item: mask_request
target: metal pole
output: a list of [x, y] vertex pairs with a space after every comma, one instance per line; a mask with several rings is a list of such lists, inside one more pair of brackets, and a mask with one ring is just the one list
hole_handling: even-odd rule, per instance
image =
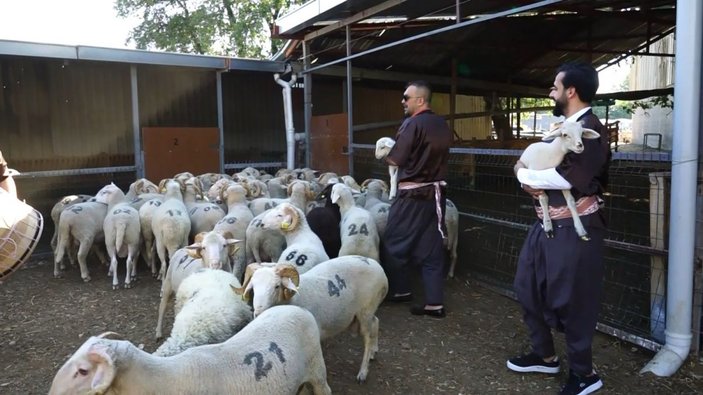
[[216, 76], [217, 104], [217, 114], [219, 134], [219, 173], [225, 173], [224, 164], [224, 131], [223, 108], [223, 100], [222, 79], [222, 75], [223, 71], [217, 71]]
[[143, 156], [141, 141], [139, 109], [138, 84], [138, 74], [136, 65], [132, 64], [130, 67], [131, 102], [132, 108], [132, 123], [133, 133], [134, 155], [136, 178], [143, 178], [145, 175]]
[[[312, 107], [312, 74], [307, 72], [304, 76], [304, 111], [305, 145], [305, 167], [311, 168], [311, 129]], [[303, 41], [303, 55], [304, 61], [303, 63], [304, 71], [310, 67], [310, 45], [308, 41]]]
[[353, 110], [352, 79], [352, 65], [350, 56], [351, 54], [351, 35], [350, 26], [346, 25], [346, 50], [347, 56], [346, 69], [347, 73], [346, 77], [347, 85], [347, 99], [348, 131], [348, 157], [349, 175], [354, 176], [354, 160], [353, 137]]
[[666, 343], [650, 362], [643, 368], [642, 372], [650, 371], [659, 376], [669, 376], [674, 374], [687, 358], [691, 347], [691, 335], [695, 239], [698, 161], [698, 135], [701, 131], [700, 107], [701, 103], [701, 54], [703, 50], [703, 2], [684, 0], [678, 0], [676, 6], [676, 43], [674, 127], [672, 157], [672, 177], [670, 210], [668, 270], [666, 305]]

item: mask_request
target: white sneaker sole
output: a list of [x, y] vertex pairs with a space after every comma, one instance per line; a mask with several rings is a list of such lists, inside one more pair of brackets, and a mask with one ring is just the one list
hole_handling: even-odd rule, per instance
[[560, 372], [560, 366], [554, 367], [550, 367], [546, 366], [536, 365], [525, 367], [518, 366], [513, 364], [508, 360], [506, 366], [511, 370], [516, 372], [525, 373], [538, 373], [555, 374]]
[[597, 391], [602, 388], [603, 385], [602, 380], [600, 380], [596, 382], [585, 388], [580, 392], [576, 395], [585, 395], [590, 394]]

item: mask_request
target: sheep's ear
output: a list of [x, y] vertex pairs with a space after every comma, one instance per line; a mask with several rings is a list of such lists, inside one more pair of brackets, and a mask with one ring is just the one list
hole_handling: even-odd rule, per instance
[[202, 243], [203, 240], [205, 235], [208, 233], [206, 232], [201, 232], [197, 234], [194, 239], [195, 243]]
[[283, 277], [281, 280], [281, 284], [282, 284], [284, 288], [283, 291], [283, 299], [287, 301], [292, 299], [293, 296], [298, 292], [298, 288], [296, 286], [293, 282], [293, 280], [287, 277]]
[[583, 128], [582, 137], [582, 138], [589, 139], [596, 139], [600, 137], [600, 134], [594, 130], [586, 128]]
[[[331, 195], [331, 201], [333, 204], [338, 202], [336, 201], [338, 201], [340, 197], [339, 190], [338, 188], [332, 188]], [[337, 185], [336, 183], [335, 185]]]
[[189, 257], [196, 259], [201, 259], [202, 257], [201, 253], [202, 245], [202, 244], [198, 242], [191, 245], [185, 247], [187, 253]]
[[115, 369], [113, 360], [107, 351], [107, 346], [96, 343], [91, 346], [88, 350], [88, 360], [95, 366], [97, 366], [91, 385], [92, 393], [100, 394], [104, 393], [110, 386], [115, 376]]
[[550, 141], [556, 138], [557, 137], [561, 136], [562, 131], [561, 124], [560, 124], [555, 128], [551, 130], [545, 135], [543, 136], [542, 141]]

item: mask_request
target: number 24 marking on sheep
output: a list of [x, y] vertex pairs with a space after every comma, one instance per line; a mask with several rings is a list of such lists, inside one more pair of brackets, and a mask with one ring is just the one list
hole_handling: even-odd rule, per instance
[[329, 296], [335, 296], [340, 297], [340, 291], [343, 289], [347, 288], [345, 280], [343, 280], [337, 273], [335, 276], [337, 283], [336, 285], [332, 280], [328, 280], [328, 290]]
[[[268, 360], [264, 365], [264, 357], [262, 353], [258, 351], [256, 351], [246, 355], [244, 361], [248, 365], [255, 364], [255, 372], [254, 372], [256, 381], [260, 381], [262, 377], [266, 377], [268, 373], [272, 368], [272, 363]], [[281, 363], [285, 363], [286, 361], [283, 352], [280, 348], [275, 342], [271, 342], [268, 351], [276, 354], [276, 355]]]

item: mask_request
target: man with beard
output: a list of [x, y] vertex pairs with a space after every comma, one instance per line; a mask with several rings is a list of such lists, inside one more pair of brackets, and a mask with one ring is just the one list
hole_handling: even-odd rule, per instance
[[525, 191], [536, 199], [542, 193], [548, 193], [551, 211], [567, 205], [560, 190], [569, 189], [579, 204], [580, 219], [591, 237], [590, 241], [582, 241], [574, 230], [571, 216], [554, 220], [554, 237], [548, 238], [538, 220], [529, 230], [518, 259], [514, 287], [523, 310], [532, 346], [531, 353], [507, 360], [507, 368], [517, 372], [559, 373], [560, 365], [553, 343], [552, 328], [565, 334], [568, 361], [570, 369], [568, 379], [560, 394], [588, 394], [602, 388], [602, 382], [592, 367], [592, 342], [600, 306], [600, 299], [603, 287], [605, 218], [602, 208], [602, 195], [606, 187], [611, 154], [607, 135], [602, 124], [589, 107], [598, 87], [598, 74], [591, 65], [582, 63], [566, 63], [559, 68], [549, 95], [555, 102], [554, 115], [566, 117], [566, 121], [580, 121], [584, 126], [600, 133], [600, 139], [583, 139], [584, 151], [579, 154], [571, 152], [566, 154], [561, 164], [555, 168], [539, 171], [529, 170], [518, 160], [514, 170]]
[[444, 219], [446, 203], [446, 178], [449, 153], [453, 135], [444, 119], [430, 110], [431, 87], [425, 81], [413, 81], [407, 85], [401, 102], [407, 117], [397, 132], [396, 143], [386, 158], [387, 163], [398, 166], [398, 194], [391, 206], [381, 248], [381, 258], [389, 280], [389, 301], [402, 302], [413, 300], [407, 277], [407, 267], [410, 263], [421, 264], [426, 304], [411, 307], [410, 312], [415, 315], [426, 315], [436, 318], [445, 318], [443, 286], [444, 274], [446, 229]]

